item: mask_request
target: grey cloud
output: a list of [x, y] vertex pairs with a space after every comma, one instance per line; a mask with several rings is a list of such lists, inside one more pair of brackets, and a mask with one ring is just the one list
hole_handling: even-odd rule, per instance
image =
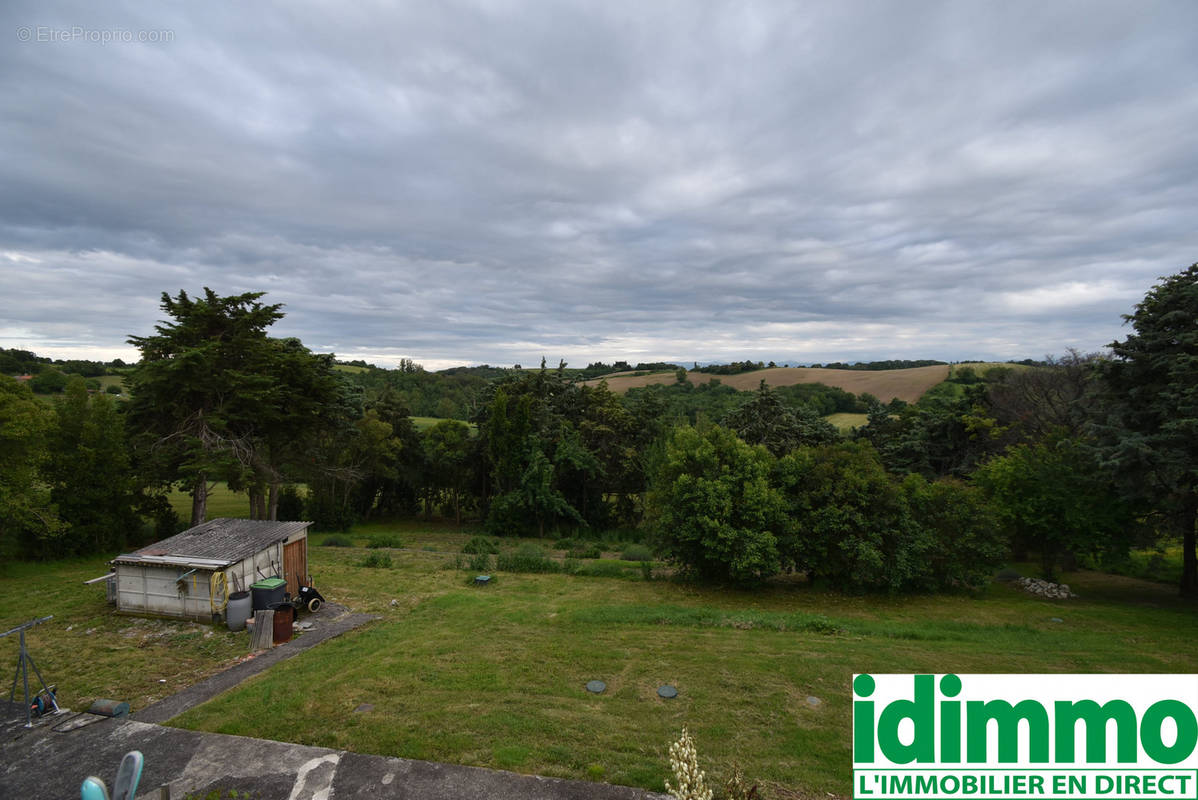
[[113, 348], [153, 325], [159, 292], [210, 286], [223, 293], [264, 290], [289, 313], [277, 329], [317, 348], [393, 360], [406, 355], [432, 364], [630, 358], [682, 360], [1021, 357], [1100, 346], [1122, 334], [1121, 318], [1157, 277], [1193, 261], [1198, 239], [1191, 212], [1198, 204], [1196, 6], [1174, 3], [624, 4], [489, 2], [392, 6], [7, 4], [0, 14], [4, 33], [28, 26], [171, 30], [168, 43], [16, 42], [0, 51], [0, 257], [0, 344], [66, 352]]

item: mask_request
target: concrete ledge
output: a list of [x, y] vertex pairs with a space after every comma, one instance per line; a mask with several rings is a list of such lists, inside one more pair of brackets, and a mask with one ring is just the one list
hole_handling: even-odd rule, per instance
[[365, 800], [375, 798], [438, 800], [495, 800], [649, 800], [663, 797], [633, 788], [524, 775], [500, 771], [354, 753], [258, 739], [169, 728], [131, 720], [105, 719], [69, 733], [54, 733], [48, 724], [21, 731], [16, 737], [0, 743], [0, 796], [33, 800], [78, 796], [80, 781], [92, 774], [111, 785], [122, 755], [135, 748], [144, 754], [145, 765], [138, 795], [143, 800], [157, 797], [158, 787], [167, 783], [172, 799], [219, 790], [223, 798], [230, 791], [247, 792], [257, 800]]

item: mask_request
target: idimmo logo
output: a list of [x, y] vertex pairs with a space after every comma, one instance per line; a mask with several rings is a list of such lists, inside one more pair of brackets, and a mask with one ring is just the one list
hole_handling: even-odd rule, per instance
[[853, 795], [858, 800], [889, 800], [901, 798], [951, 798], [984, 800], [1041, 798], [1198, 800], [1198, 675], [878, 675], [860, 674], [853, 677]]

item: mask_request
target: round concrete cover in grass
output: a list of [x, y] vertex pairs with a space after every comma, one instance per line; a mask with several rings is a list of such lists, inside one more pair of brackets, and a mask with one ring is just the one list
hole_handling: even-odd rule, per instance
[[677, 689], [671, 685], [663, 685], [658, 688], [657, 693], [660, 697], [667, 699], [675, 698], [678, 694]]
[[606, 686], [605, 681], [597, 680], [591, 680], [586, 685], [586, 691], [597, 694], [605, 692]]

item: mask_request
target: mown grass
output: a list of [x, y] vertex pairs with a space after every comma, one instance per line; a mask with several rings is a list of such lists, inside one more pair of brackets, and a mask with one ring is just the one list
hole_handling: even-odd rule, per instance
[[[60, 704], [76, 710], [88, 707], [97, 697], [129, 701], [135, 710], [176, 692], [220, 670], [247, 653], [247, 641], [223, 628], [204, 624], [117, 615], [107, 603], [104, 583], [83, 586], [83, 581], [108, 573], [107, 556], [39, 564], [10, 562], [0, 567], [0, 632], [39, 616], [54, 615], [52, 620], [27, 631], [28, 648], [47, 682], [57, 684]], [[0, 666], [8, 669], [9, 681], [17, 660], [17, 636], [0, 639]]]
[[856, 413], [838, 412], [824, 417], [825, 420], [834, 426], [843, 433], [850, 431], [856, 428], [865, 426], [868, 422], [868, 414], [860, 413]]
[[[248, 494], [244, 492], [236, 492], [229, 489], [225, 482], [217, 482], [207, 500], [207, 518], [211, 519], [219, 517], [240, 518], [249, 518], [250, 514]], [[185, 523], [190, 519], [192, 507], [192, 497], [187, 491], [174, 487], [168, 496], [168, 500], [180, 519]]]
[[[850, 597], [783, 580], [752, 592], [642, 578], [638, 563], [610, 558], [582, 563], [621, 572], [625, 580], [583, 575], [496, 572], [486, 588], [468, 585], [472, 574], [452, 567], [463, 544], [479, 531], [413, 521], [365, 525], [348, 536], [354, 547], [312, 547], [308, 553], [317, 587], [332, 601], [381, 615], [381, 620], [298, 656], [174, 721], [188, 727], [377, 753], [662, 788], [668, 742], [688, 724], [709, 774], [721, 779], [738, 763], [751, 781], [847, 796], [850, 761], [849, 676], [854, 672], [1195, 672], [1198, 665], [1198, 620], [1170, 586], [1092, 571], [1063, 576], [1081, 598], [1062, 602], [1043, 601], [999, 583], [980, 596]], [[103, 585], [84, 586], [81, 581], [107, 572], [105, 557], [43, 564], [7, 563], [0, 571], [0, 631], [36, 616], [55, 615], [28, 635], [30, 651], [66, 706], [81, 709], [99, 696], [130, 701], [136, 710], [234, 663], [246, 654], [246, 636], [203, 625], [117, 616], [105, 602]], [[365, 548], [371, 536], [397, 535], [407, 547], [382, 551]], [[0, 663], [15, 663], [16, 641], [0, 639]], [[679, 698], [665, 702], [654, 693], [663, 682], [679, 687]], [[598, 678], [609, 684], [603, 696], [585, 693], [584, 682]], [[390, 556], [390, 568], [361, 567], [370, 554]], [[500, 551], [513, 552], [522, 541], [500, 538]], [[550, 541], [539, 542], [557, 560], [564, 554]], [[375, 710], [352, 713], [364, 701]]]
[[[414, 550], [396, 551], [393, 569], [369, 571], [355, 566], [365, 549], [322, 548], [312, 551], [319, 586], [326, 596], [384, 616], [380, 622], [314, 649], [176, 720], [181, 726], [369, 752], [635, 785], [660, 790], [666, 773], [666, 747], [684, 723], [692, 730], [708, 772], [724, 777], [736, 762], [752, 780], [847, 796], [850, 766], [849, 679], [852, 672], [1193, 672], [1198, 664], [1198, 628], [1191, 607], [1178, 603], [1171, 587], [1085, 571], [1065, 577], [1081, 598], [1065, 602], [1043, 601], [998, 583], [981, 597], [849, 597], [783, 582], [752, 593], [665, 581], [619, 580], [578, 575], [494, 573], [493, 585], [473, 588], [442, 554]], [[663, 682], [679, 687], [679, 699], [665, 702], [654, 693]], [[588, 695], [583, 684], [598, 677], [609, 685], [604, 695]], [[352, 713], [364, 701], [374, 705], [373, 712]]]
[[[419, 416], [412, 416], [411, 418], [417, 430], [423, 432], [438, 423], [445, 421], [443, 418]], [[472, 436], [477, 434], [477, 425], [474, 423], [467, 422], [470, 432]]]

